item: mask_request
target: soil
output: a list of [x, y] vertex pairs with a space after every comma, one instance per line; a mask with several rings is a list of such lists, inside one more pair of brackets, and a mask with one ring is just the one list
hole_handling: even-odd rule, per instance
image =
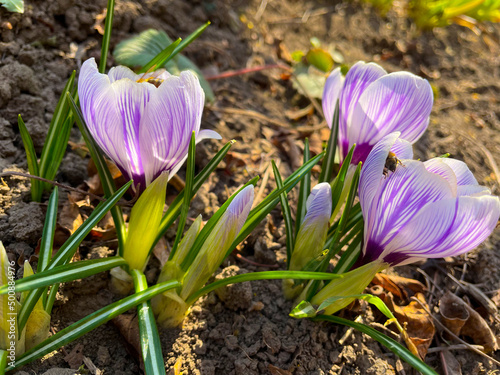
[[[235, 69], [285, 62], [286, 51], [307, 50], [311, 36], [336, 47], [349, 65], [359, 60], [375, 61], [389, 71], [406, 70], [430, 80], [436, 95], [429, 129], [415, 147], [416, 156], [425, 159], [449, 152], [454, 157], [466, 161], [479, 183], [499, 194], [500, 128], [500, 46], [500, 25], [483, 24], [481, 34], [457, 25], [419, 33], [398, 7], [382, 18], [372, 7], [357, 2], [276, 0], [191, 0], [151, 0], [147, 1], [117, 1], [110, 50], [122, 40], [149, 28], [163, 29], [172, 37], [184, 37], [208, 19], [213, 23], [185, 52], [208, 76]], [[181, 328], [162, 331], [165, 362], [171, 374], [176, 363], [188, 374], [411, 374], [413, 370], [372, 339], [358, 332], [350, 333], [342, 346], [338, 341], [346, 332], [346, 327], [289, 318], [291, 303], [283, 299], [279, 280], [238, 285], [219, 295], [213, 293], [197, 302]], [[16, 115], [21, 114], [40, 153], [54, 109], [68, 77], [86, 58], [99, 57], [101, 37], [95, 25], [106, 6], [106, 1], [27, 0], [25, 14], [13, 14], [0, 7], [0, 170], [28, 171]], [[275, 69], [210, 81], [217, 100], [206, 109], [201, 127], [217, 130], [225, 141], [237, 139], [229, 155], [196, 196], [189, 217], [209, 217], [238, 186], [257, 174], [263, 175], [271, 159], [279, 161], [281, 174], [287, 177], [300, 163], [304, 137], [310, 137], [312, 152], [318, 152], [329, 132], [317, 130], [324, 124], [321, 115], [313, 110], [293, 121], [288, 117], [312, 103]], [[25, 367], [18, 374], [70, 374], [69, 364], [77, 351], [85, 356], [87, 368], [91, 361], [102, 374], [142, 374], [138, 355], [111, 321], [62, 349]], [[42, 232], [47, 197], [40, 203], [30, 202], [29, 180], [9, 176], [0, 187], [0, 236], [11, 258], [17, 262], [20, 276], [24, 259], [36, 264], [35, 251]], [[224, 274], [284, 268], [285, 249], [284, 226], [278, 207], [240, 249], [246, 259], [266, 266], [257, 266], [232, 255], [224, 265]], [[118, 298], [109, 290], [108, 273], [62, 286], [54, 308], [52, 323], [55, 332]], [[464, 257], [441, 263], [451, 273], [481, 287], [495, 301], [500, 301], [500, 234], [498, 230], [479, 249]], [[78, 151], [69, 146], [56, 180], [76, 187], [89, 188], [88, 157], [82, 158]], [[452, 351], [464, 374], [493, 373], [498, 367], [492, 362], [467, 350]], [[430, 263], [396, 268], [397, 273], [426, 282], [418, 268], [428, 271], [442, 292], [457, 287]], [[80, 259], [112, 255], [116, 243], [89, 239], [80, 246]], [[222, 142], [208, 141], [197, 147], [197, 169], [217, 151]], [[442, 358], [439, 352], [426, 355], [426, 362], [442, 374]], [[152, 259], [148, 268], [148, 280], [153, 282], [160, 269], [158, 259]], [[259, 187], [260, 195], [275, 187], [271, 172], [267, 185]], [[367, 324], [377, 319], [367, 307], [361, 318]], [[75, 127], [70, 141], [77, 143], [82, 141]], [[436, 312], [436, 299], [428, 295], [432, 310]], [[297, 198], [294, 190], [289, 196], [293, 208]], [[67, 203], [66, 193], [61, 193], [61, 208]], [[357, 314], [348, 311], [346, 317], [354, 319]], [[175, 195], [175, 189], [169, 189], [169, 200]], [[107, 67], [115, 65], [110, 55]], [[251, 110], [266, 116], [259, 119]]]

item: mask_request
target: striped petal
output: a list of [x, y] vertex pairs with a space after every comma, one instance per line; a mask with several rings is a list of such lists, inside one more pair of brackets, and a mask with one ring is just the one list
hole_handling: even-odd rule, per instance
[[363, 211], [365, 222], [365, 243], [364, 254], [366, 259], [365, 263], [379, 258], [383, 259], [388, 250], [387, 246], [414, 217], [428, 204], [453, 197], [453, 193], [447, 181], [441, 177], [426, 170], [422, 162], [409, 160], [405, 160], [404, 166], [399, 166], [394, 173], [387, 178], [382, 180], [381, 186], [373, 198], [374, 202], [371, 210]]
[[498, 197], [484, 195], [479, 197], [461, 197], [453, 199], [447, 199], [427, 205], [407, 224], [386, 248], [387, 256], [384, 260], [394, 265], [408, 257], [437, 258], [460, 255], [475, 248], [491, 234], [497, 223], [500, 215], [500, 201]]
[[366, 89], [374, 82], [381, 77], [387, 74], [383, 68], [374, 63], [365, 63], [361, 61], [353, 66], [346, 75], [344, 84], [339, 99], [340, 112], [339, 123], [339, 144], [341, 148], [341, 154], [344, 158], [354, 143], [361, 144], [360, 139], [355, 136], [351, 138], [349, 134], [355, 134], [360, 131], [360, 125], [353, 120], [353, 113], [358, 101]]
[[90, 132], [101, 149], [119, 166], [122, 171], [130, 176], [130, 169], [128, 166], [128, 158], [126, 148], [123, 141], [124, 137], [124, 130], [122, 126], [120, 115], [115, 104], [116, 98], [115, 93], [107, 76], [99, 73], [94, 59], [92, 58], [84, 62], [81, 68], [78, 85], [78, 90], [82, 114]]
[[384, 178], [383, 172], [387, 156], [399, 137], [399, 131], [386, 136], [375, 145], [368, 156], [361, 171], [359, 186], [359, 194], [360, 202], [363, 212], [366, 213], [370, 210], [374, 202], [374, 198]]
[[189, 72], [182, 72], [180, 77], [172, 76], [165, 80], [152, 95], [145, 112], [139, 134], [141, 149], [141, 156], [144, 161], [146, 183], [152, 181], [164, 170], [172, 172], [176, 166], [184, 161], [187, 154], [191, 135], [194, 130], [198, 135], [204, 103], [204, 93], [196, 76]]
[[423, 134], [428, 125], [433, 102], [432, 89], [427, 81], [408, 72], [397, 72], [383, 76], [371, 84], [360, 96], [356, 106], [352, 111], [348, 133], [348, 138], [350, 142], [374, 144], [383, 136], [395, 131], [401, 131], [401, 137], [413, 143]]
[[435, 158], [424, 162], [424, 167], [425, 165], [426, 170], [430, 172], [440, 176], [446, 180], [449, 184], [454, 196], [458, 195], [457, 194], [457, 178], [453, 170], [449, 167], [447, 163], [443, 162], [444, 158]]
[[453, 171], [456, 176], [458, 186], [465, 185], [478, 185], [477, 181], [468, 167], [464, 162], [455, 159], [449, 158], [442, 158], [442, 161], [450, 167]]
[[322, 98], [322, 105], [325, 118], [329, 127], [332, 128], [332, 123], [336, 105], [338, 99], [341, 91], [344, 84], [345, 79], [341, 72], [340, 68], [335, 68], [337, 69], [333, 70], [327, 79], [325, 85]]
[[136, 74], [130, 69], [128, 67], [122, 66], [116, 66], [118, 67], [113, 67], [109, 70], [108, 75], [110, 82], [112, 83], [119, 80], [126, 78], [131, 80], [132, 81], [137, 81], [141, 76]]

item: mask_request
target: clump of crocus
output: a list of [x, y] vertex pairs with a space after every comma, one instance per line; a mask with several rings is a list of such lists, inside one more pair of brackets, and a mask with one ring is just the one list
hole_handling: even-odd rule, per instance
[[[289, 266], [289, 270], [312, 270], [308, 266], [315, 262], [318, 262], [321, 257], [328, 232], [330, 216], [332, 211], [332, 196], [330, 184], [325, 182], [317, 185], [313, 188], [307, 200], [306, 205], [307, 212], [300, 226], [296, 239]], [[283, 282], [283, 290], [284, 294], [287, 299], [294, 299], [303, 289], [303, 284], [296, 284], [294, 280], [286, 279]]]
[[116, 164], [123, 174], [134, 181], [134, 186], [141, 185], [141, 191], [163, 172], [168, 172], [171, 178], [186, 160], [192, 132], [196, 133], [196, 142], [208, 138], [221, 139], [216, 132], [209, 130], [200, 130], [200, 126], [205, 96], [197, 77], [189, 71], [182, 72], [179, 76], [173, 76], [164, 70], [138, 75], [128, 68], [121, 66], [112, 68], [107, 75], [99, 73], [93, 57], [83, 63], [79, 79], [78, 90], [82, 113], [90, 132], [99, 146]]
[[[399, 138], [400, 134], [396, 132], [384, 137], [371, 151], [361, 172], [359, 188], [359, 196], [365, 222], [364, 231], [364, 244], [361, 257], [356, 264], [357, 268], [343, 275], [342, 279], [333, 280], [314, 296], [311, 302], [318, 305], [330, 297], [355, 295], [362, 292], [376, 273], [388, 267], [411, 263], [419, 259], [436, 258], [459, 255], [474, 249], [492, 233], [500, 217], [500, 199], [492, 195], [488, 189], [479, 185], [465, 163], [454, 159], [436, 158], [423, 162], [412, 160], [413, 154], [410, 143]], [[348, 305], [353, 299], [339, 299], [326, 308], [326, 313], [331, 314]], [[400, 160], [394, 171], [384, 169], [390, 151]]]
[[179, 325], [184, 319], [190, 306], [185, 302], [192, 294], [200, 289], [205, 284], [227, 256], [227, 252], [242, 228], [249, 214], [254, 198], [254, 186], [250, 185], [242, 189], [233, 199], [208, 235], [191, 263], [186, 265], [186, 258], [191, 250], [200, 227], [201, 221], [194, 223], [188, 231], [171, 262], [167, 262], [161, 274], [162, 280], [175, 279], [183, 282], [180, 290], [164, 294], [153, 302], [153, 308], [158, 317], [158, 323], [166, 327], [173, 327]]
[[357, 144], [351, 163], [357, 165], [360, 161], [364, 162], [374, 145], [384, 136], [395, 131], [401, 132], [403, 138], [412, 143], [418, 140], [427, 128], [433, 103], [433, 93], [430, 85], [426, 80], [407, 72], [397, 72], [388, 74], [383, 68], [374, 63], [357, 62], [348, 72], [344, 78], [342, 74], [340, 68], [334, 69], [326, 81], [322, 101], [324, 114], [331, 129], [337, 100], [339, 101], [339, 119], [338, 142], [341, 158], [344, 159], [352, 146]]

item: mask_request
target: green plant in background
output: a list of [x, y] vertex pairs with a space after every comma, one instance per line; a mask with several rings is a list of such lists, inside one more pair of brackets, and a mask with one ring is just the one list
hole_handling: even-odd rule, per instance
[[8, 11], [13, 12], [20, 13], [24, 13], [24, 1], [22, 0], [0, 0], [0, 2], [1, 6], [5, 7]]

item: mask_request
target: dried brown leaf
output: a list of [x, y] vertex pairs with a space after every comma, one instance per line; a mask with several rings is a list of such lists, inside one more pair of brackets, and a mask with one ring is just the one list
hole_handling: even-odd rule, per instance
[[70, 353], [65, 356], [64, 359], [67, 362], [71, 369], [77, 369], [80, 367], [83, 362], [83, 348], [84, 348], [83, 344], [79, 343], [78, 343], [73, 349]]

